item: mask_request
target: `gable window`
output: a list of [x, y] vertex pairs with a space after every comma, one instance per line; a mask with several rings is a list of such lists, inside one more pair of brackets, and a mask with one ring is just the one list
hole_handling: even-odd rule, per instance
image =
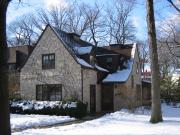
[[52, 54], [43, 54], [42, 57], [42, 69], [54, 69], [55, 67], [55, 54], [54, 53]]
[[37, 85], [36, 88], [36, 100], [47, 101], [61, 101], [62, 99], [62, 85], [60, 84], [48, 84], [46, 85]]
[[112, 57], [108, 57], [106, 60], [107, 64], [107, 69], [112, 69]]
[[107, 60], [108, 63], [111, 63], [112, 62], [112, 58], [110, 57], [108, 57]]
[[8, 69], [9, 71], [14, 70], [16, 70], [16, 64], [15, 63], [12, 63], [8, 64]]

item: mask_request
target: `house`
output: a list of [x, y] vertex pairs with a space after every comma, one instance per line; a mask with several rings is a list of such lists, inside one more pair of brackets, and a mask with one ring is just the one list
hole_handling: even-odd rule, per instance
[[10, 97], [13, 97], [15, 93], [16, 94], [19, 94], [20, 84], [20, 70], [23, 66], [24, 65], [26, 60], [32, 51], [33, 50], [33, 46], [27, 45], [23, 45], [25, 46], [18, 46], [8, 47], [8, 62], [7, 60], [8, 68], [8, 88]]
[[21, 96], [25, 99], [48, 100], [62, 100], [68, 98], [76, 98], [88, 104], [88, 111], [92, 112], [109, 111], [114, 111], [124, 107], [133, 107], [142, 104], [142, 92], [141, 75], [139, 61], [139, 57], [137, 51], [136, 44], [126, 45], [125, 46], [117, 44], [103, 47], [96, 47], [91, 44], [80, 39], [80, 36], [74, 33], [67, 33], [51, 26], [47, 25], [39, 39], [34, 49], [21, 70], [20, 77], [20, 90]]

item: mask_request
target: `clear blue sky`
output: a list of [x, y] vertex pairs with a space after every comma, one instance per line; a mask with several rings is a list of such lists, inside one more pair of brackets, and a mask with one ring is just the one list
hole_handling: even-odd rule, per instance
[[[19, 0], [13, 0], [10, 4], [8, 9], [7, 16], [7, 23], [9, 23], [16, 19], [17, 18], [22, 15], [30, 12], [32, 13], [36, 13], [36, 11], [40, 8], [46, 8], [44, 9], [50, 8], [50, 6], [59, 4], [60, 3], [66, 6], [68, 5], [68, 2], [65, 0], [22, 0], [23, 3], [19, 4], [18, 1]], [[147, 0], [137, 0], [135, 8], [132, 13], [132, 14], [131, 18], [133, 23], [137, 30], [136, 34], [138, 38], [143, 40], [147, 38], [147, 34], [146, 19], [146, 11], [145, 7], [146, 7], [145, 1]], [[173, 13], [173, 10], [171, 10], [168, 8], [166, 7], [168, 6], [166, 0], [155, 0], [156, 4], [155, 2], [156, 21], [159, 22], [160, 22], [162, 18], [170, 16], [171, 13]], [[111, 0], [76, 0], [80, 2], [85, 2], [89, 4], [94, 4], [92, 3], [96, 2], [101, 5], [106, 6], [107, 6], [110, 4], [112, 4]]]

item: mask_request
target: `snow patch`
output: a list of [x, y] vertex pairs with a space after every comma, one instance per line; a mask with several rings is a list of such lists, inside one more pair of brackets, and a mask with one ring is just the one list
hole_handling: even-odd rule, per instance
[[133, 61], [131, 60], [129, 60], [127, 64], [125, 65], [127, 65], [127, 69], [119, 70], [116, 72], [108, 75], [103, 81], [104, 82], [125, 82], [128, 78], [131, 72], [133, 64]]
[[91, 52], [92, 48], [92, 46], [89, 46], [85, 47], [74, 47], [74, 49], [79, 55], [88, 54]]
[[95, 66], [98, 70], [106, 72], [110, 72], [108, 70], [101, 67], [96, 64], [95, 65]]
[[14, 114], [9, 115], [11, 116], [10, 123], [11, 121], [11, 128], [14, 129], [23, 129], [35, 127], [41, 126], [45, 126], [52, 125], [65, 122], [74, 121], [75, 119], [76, 118], [72, 118], [68, 116], [57, 116], [41, 115], [24, 115]]
[[84, 60], [80, 58], [76, 57], [78, 58], [76, 58], [78, 63], [83, 66], [90, 68], [94, 68]]
[[127, 110], [125, 109], [112, 113], [107, 114], [97, 119], [78, 124], [74, 124], [65, 126], [49, 128], [45, 129], [33, 129], [27, 130], [20, 132], [13, 133], [13, 135], [55, 135], [59, 134], [66, 135], [180, 135], [180, 108], [175, 108], [175, 107], [164, 104], [162, 104], [163, 119], [164, 121], [157, 124], [152, 124], [149, 122], [150, 118], [150, 113], [152, 112], [148, 109], [144, 108], [138, 108], [143, 110], [139, 110], [135, 111], [135, 113], [131, 113]]

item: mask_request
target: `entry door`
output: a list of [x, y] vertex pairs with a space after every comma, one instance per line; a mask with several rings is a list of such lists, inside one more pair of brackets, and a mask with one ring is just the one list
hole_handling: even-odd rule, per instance
[[101, 93], [102, 97], [102, 105], [101, 103], [102, 107], [102, 111], [113, 111], [113, 93], [114, 95], [113, 90], [113, 85], [109, 84], [103, 84], [102, 87], [102, 95]]
[[96, 86], [94, 85], [90, 85], [90, 111], [91, 113], [95, 113], [96, 111]]

